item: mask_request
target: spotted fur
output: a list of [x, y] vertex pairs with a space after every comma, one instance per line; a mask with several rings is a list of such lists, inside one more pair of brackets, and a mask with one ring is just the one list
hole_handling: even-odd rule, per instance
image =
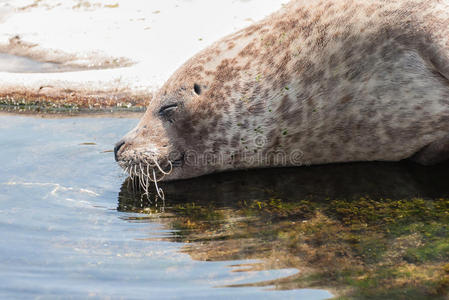
[[[138, 126], [124, 138], [125, 143], [118, 152], [118, 159], [122, 164], [131, 165], [142, 161], [141, 157], [151, 155], [161, 162], [184, 160], [166, 179], [179, 179], [232, 169], [359, 161], [399, 161], [413, 156], [425, 164], [428, 153], [421, 155], [420, 151], [429, 151], [433, 161], [439, 161], [438, 150], [449, 153], [449, 0], [295, 0], [262, 21], [224, 38], [197, 54], [176, 71], [155, 96]], [[209, 158], [188, 163], [185, 153]], [[161, 110], [165, 105], [178, 104], [167, 117]], [[199, 86], [200, 94], [195, 93], [195, 83]], [[275, 160], [276, 154], [287, 159]], [[428, 147], [436, 143], [441, 147]]]

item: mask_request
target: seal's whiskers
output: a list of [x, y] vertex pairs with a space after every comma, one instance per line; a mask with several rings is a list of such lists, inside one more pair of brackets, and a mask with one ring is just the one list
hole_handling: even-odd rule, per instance
[[155, 169], [152, 169], [153, 173], [154, 182], [156, 190], [156, 191], [159, 197], [163, 200], [165, 200], [165, 196], [163, 191], [162, 189], [158, 187], [157, 182], [156, 174]]
[[[173, 170], [173, 164], [170, 160], [168, 161], [169, 169], [168, 171], [165, 171], [160, 165], [155, 158], [151, 157], [152, 158], [144, 159], [138, 163], [133, 162], [129, 162], [127, 165], [123, 164], [123, 168], [130, 178], [133, 188], [135, 185], [136, 180], [139, 187], [144, 191], [143, 195], [149, 196], [150, 182], [153, 183], [156, 191], [157, 197], [165, 201], [165, 195], [161, 187], [159, 187], [158, 182], [162, 181], [166, 176], [171, 174]], [[158, 173], [160, 174], [158, 178]]]
[[167, 172], [166, 172], [162, 169], [157, 161], [153, 158], [153, 162], [162, 174], [167, 175], [168, 175], [172, 172], [173, 166], [170, 160], [168, 162], [170, 166], [170, 170]]

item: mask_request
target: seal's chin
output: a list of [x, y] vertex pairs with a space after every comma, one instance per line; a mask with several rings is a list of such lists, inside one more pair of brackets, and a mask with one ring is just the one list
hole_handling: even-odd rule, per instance
[[125, 172], [132, 178], [138, 178], [140, 182], [143, 178], [144, 181], [149, 180], [155, 182], [166, 180], [170, 180], [171, 175], [176, 175], [173, 173], [178, 173], [180, 169], [184, 166], [185, 162], [183, 153], [172, 159], [166, 157], [158, 158], [152, 155], [138, 155], [134, 152], [132, 156], [127, 158], [122, 158], [117, 162]]

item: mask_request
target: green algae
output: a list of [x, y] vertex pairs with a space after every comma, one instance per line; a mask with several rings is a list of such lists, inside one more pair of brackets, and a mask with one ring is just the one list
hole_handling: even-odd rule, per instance
[[0, 98], [0, 111], [21, 113], [26, 112], [38, 112], [36, 113], [45, 112], [77, 112], [81, 109], [77, 105], [64, 103], [63, 104], [59, 104], [48, 101], [31, 101], [24, 98], [11, 98]]
[[38, 113], [57, 114], [73, 114], [88, 113], [92, 112], [96, 113], [125, 112], [144, 112], [146, 108], [138, 106], [129, 106], [124, 104], [120, 104], [113, 107], [104, 107], [98, 106], [85, 107], [72, 103], [45, 101], [40, 100], [36, 101], [26, 100], [28, 99], [22, 99], [0, 98], [0, 112], [24, 114], [34, 114]]

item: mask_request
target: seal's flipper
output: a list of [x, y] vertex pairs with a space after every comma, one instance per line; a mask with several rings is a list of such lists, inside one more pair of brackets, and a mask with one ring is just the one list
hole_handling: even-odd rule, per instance
[[434, 142], [428, 145], [419, 151], [409, 159], [423, 165], [432, 165], [440, 163], [449, 160], [449, 134], [442, 139]]

